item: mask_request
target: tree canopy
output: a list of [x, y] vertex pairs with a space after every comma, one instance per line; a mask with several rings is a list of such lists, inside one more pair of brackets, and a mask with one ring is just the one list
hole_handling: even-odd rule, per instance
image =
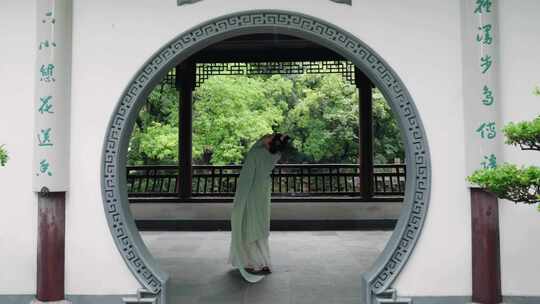
[[[356, 88], [335, 74], [304, 74], [300, 75], [246, 76], [212, 76], [193, 93], [193, 162], [199, 164], [231, 164], [240, 163], [251, 144], [263, 135], [275, 131], [292, 135], [294, 149], [284, 157], [284, 161], [292, 163], [358, 163], [358, 94]], [[152, 91], [140, 113], [130, 141], [128, 164], [176, 164], [178, 157], [178, 94], [174, 87], [161, 83]], [[397, 124], [382, 94], [376, 89], [373, 95], [374, 147], [376, 163], [392, 162], [396, 158], [404, 159], [404, 150]]]
[[0, 166], [4, 166], [6, 165], [9, 158], [7, 152], [4, 147], [4, 145], [0, 145]]
[[216, 164], [225, 164], [238, 163], [243, 157], [250, 145], [264, 134], [272, 132], [273, 127], [281, 125], [288, 109], [287, 99], [291, 94], [292, 84], [281, 76], [273, 76], [265, 80], [259, 78], [218, 76], [209, 79], [199, 88], [194, 93], [193, 141], [193, 157], [207, 163]]

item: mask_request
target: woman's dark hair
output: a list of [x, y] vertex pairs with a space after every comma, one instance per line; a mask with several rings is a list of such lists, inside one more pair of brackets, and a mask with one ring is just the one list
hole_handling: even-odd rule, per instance
[[[274, 154], [276, 153], [284, 150], [289, 142], [291, 138], [287, 135], [284, 136], [280, 133], [275, 133], [272, 138], [269, 149], [270, 153]], [[282, 135], [283, 136], [283, 140], [282, 137]]]

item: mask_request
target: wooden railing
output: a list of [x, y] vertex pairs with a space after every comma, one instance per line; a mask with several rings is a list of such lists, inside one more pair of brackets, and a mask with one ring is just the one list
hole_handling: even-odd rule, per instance
[[[277, 164], [271, 175], [273, 196], [360, 196], [359, 190], [360, 180], [360, 169], [358, 164]], [[127, 166], [127, 182], [129, 197], [177, 196], [177, 190], [178, 167], [174, 165], [161, 165], [157, 166]], [[193, 196], [233, 196], [237, 186], [241, 165], [193, 165]], [[403, 196], [405, 189], [405, 181], [406, 173], [404, 164], [383, 164], [374, 166], [374, 196]]]

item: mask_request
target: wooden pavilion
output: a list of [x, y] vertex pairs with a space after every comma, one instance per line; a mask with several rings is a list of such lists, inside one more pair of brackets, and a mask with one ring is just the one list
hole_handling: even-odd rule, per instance
[[405, 187], [405, 164], [374, 165], [373, 154], [372, 83], [367, 76], [350, 61], [334, 51], [307, 40], [279, 34], [256, 34], [236, 37], [214, 44], [195, 54], [168, 73], [162, 81], [176, 86], [179, 96], [179, 159], [178, 166], [127, 166], [129, 202], [188, 202], [204, 200], [231, 202], [241, 166], [237, 165], [221, 166], [192, 165], [192, 137], [193, 91], [212, 75], [259, 75], [282, 74], [323, 73], [340, 73], [344, 79], [357, 87], [359, 91], [359, 147], [358, 164], [278, 164], [272, 175], [273, 201], [401, 201]]

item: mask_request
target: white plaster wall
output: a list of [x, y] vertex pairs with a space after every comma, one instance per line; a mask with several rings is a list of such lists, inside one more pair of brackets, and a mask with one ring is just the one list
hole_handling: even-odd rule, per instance
[[127, 267], [117, 250], [109, 230], [105, 217], [100, 188], [100, 165], [101, 151], [107, 123], [120, 93], [139, 62], [134, 60], [131, 67], [127, 63], [134, 52], [124, 49], [120, 40], [135, 40], [136, 32], [124, 31], [125, 39], [119, 39], [115, 24], [129, 19], [126, 8], [130, 6], [127, 2], [122, 5], [106, 1], [78, 1], [74, 3], [73, 28], [72, 91], [71, 128], [71, 179], [69, 201], [66, 210], [66, 248], [66, 294], [133, 294], [140, 286]]
[[120, 293], [133, 292], [137, 286], [116, 250], [107, 228], [99, 190], [99, 173], [101, 150], [106, 125], [113, 108], [125, 86], [140, 66], [165, 43], [184, 30], [209, 18], [246, 9], [267, 8], [297, 11], [327, 20], [355, 34], [381, 55], [396, 71], [409, 89], [418, 107], [427, 131], [433, 166], [433, 182], [431, 203], [424, 231], [416, 250], [395, 285], [402, 295], [470, 295], [470, 220], [468, 194], [464, 180], [464, 153], [460, 147], [463, 141], [461, 87], [459, 5], [458, 1], [411, 0], [405, 5], [389, 0], [379, 1], [355, 0], [352, 8], [325, 0], [238, 0], [232, 1], [206, 0], [190, 6], [176, 7], [176, 0], [155, 1], [139, 0], [105, 1], [75, 1], [74, 34], [72, 133], [72, 188], [67, 213], [67, 253], [66, 264], [68, 293]]
[[[512, 121], [531, 120], [540, 114], [540, 96], [535, 96], [531, 93], [535, 85], [540, 85], [540, 21], [538, 17], [540, 13], [540, 2], [535, 0], [522, 0], [518, 3], [514, 1], [501, 1], [499, 10], [500, 26], [501, 83], [502, 120], [504, 124]], [[500, 225], [502, 290], [504, 295], [540, 295], [540, 288], [538, 284], [538, 275], [540, 271], [540, 260], [537, 255], [540, 250], [540, 240], [538, 234], [540, 230], [540, 212], [536, 211], [536, 206], [517, 205], [507, 201], [501, 201], [499, 210], [500, 214]], [[505, 145], [504, 154], [505, 161], [522, 165], [532, 165], [540, 166], [540, 152], [532, 151], [522, 151], [516, 147]]]
[[[369, 28], [365, 30], [363, 22], [359, 22], [357, 31], [360, 38], [367, 37], [363, 31], [370, 33], [369, 39], [365, 39], [396, 71], [410, 91], [423, 121], [431, 151], [432, 169], [432, 179], [431, 200], [423, 232], [415, 250], [395, 284], [399, 294], [404, 296], [443, 295], [471, 295], [470, 216], [469, 200], [464, 178], [463, 126], [462, 95], [461, 90], [460, 9], [458, 1], [412, 1], [405, 10], [392, 1], [383, 1], [374, 9], [370, 9], [374, 3], [370, 3], [363, 8], [372, 15]], [[361, 17], [357, 20], [366, 20]]]
[[34, 106], [33, 97], [35, 38], [35, 10], [33, 1], [14, 1], [0, 0], [0, 145], [5, 144], [10, 157], [7, 167], [0, 167], [0, 205], [2, 209], [0, 224], [0, 294], [34, 294], [36, 285], [37, 219], [37, 197], [31, 192], [32, 180], [33, 114]]
[[[96, 294], [133, 293], [138, 286], [117, 252], [107, 227], [102, 205], [99, 186], [99, 173], [101, 150], [106, 125], [119, 96], [131, 77], [146, 59], [163, 44], [187, 28], [208, 18], [250, 8], [271, 8], [298, 11], [328, 20], [355, 34], [381, 55], [397, 72], [409, 89], [418, 107], [428, 134], [433, 165], [433, 182], [431, 203], [424, 231], [413, 255], [395, 285], [402, 295], [470, 295], [470, 222], [468, 194], [464, 180], [464, 154], [459, 147], [463, 141], [459, 31], [459, 6], [457, 1], [412, 0], [405, 7], [390, 0], [378, 1], [356, 0], [352, 8], [331, 3], [326, 0], [269, 1], [259, 0], [206, 0], [191, 6], [176, 7], [176, 1], [127, 0], [113, 1], [75, 1], [74, 28], [71, 159], [72, 181], [66, 211], [66, 293], [71, 294]], [[6, 144], [11, 156], [8, 166], [0, 169], [1, 204], [8, 205], [10, 214], [0, 220], [0, 294], [30, 294], [35, 292], [36, 230], [36, 200], [31, 191], [32, 129], [34, 59], [34, 1], [13, 1], [1, 0], [0, 5], [0, 106], [0, 143]], [[540, 65], [538, 59], [540, 53], [538, 7], [537, 0], [521, 0], [517, 6], [515, 2], [501, 1], [501, 95], [504, 122], [532, 118], [540, 111], [538, 98], [530, 94], [534, 84], [538, 84]], [[500, 204], [503, 294], [508, 295], [539, 295], [540, 291], [535, 283], [540, 264], [534, 254], [540, 250], [540, 243], [533, 241], [540, 226], [539, 215], [534, 209], [510, 204]], [[519, 163], [539, 163], [538, 155], [506, 146], [504, 155], [506, 160]]]

